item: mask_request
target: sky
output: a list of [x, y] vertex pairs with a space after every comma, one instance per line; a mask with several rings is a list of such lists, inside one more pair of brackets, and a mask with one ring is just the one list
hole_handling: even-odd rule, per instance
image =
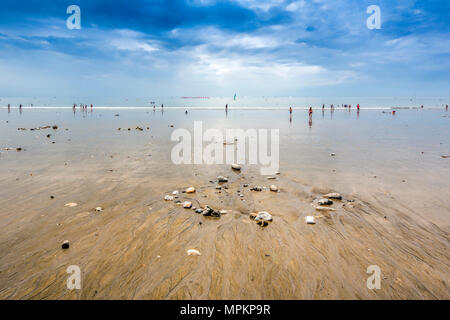
[[[133, 1], [107, 0], [1, 0], [0, 8], [0, 97], [62, 97], [67, 100], [82, 97], [117, 99], [142, 97], [217, 96], [233, 96], [235, 92], [242, 96], [292, 96], [445, 97], [450, 97], [450, 0], [415, 1], [411, 0], [270, 0], [266, 1], [248, 0], [137, 0]], [[67, 29], [66, 22], [70, 15], [66, 13], [68, 5], [79, 5], [81, 12], [81, 29]], [[381, 29], [368, 29], [366, 22], [370, 15], [366, 11], [369, 5], [379, 5], [381, 12]]]

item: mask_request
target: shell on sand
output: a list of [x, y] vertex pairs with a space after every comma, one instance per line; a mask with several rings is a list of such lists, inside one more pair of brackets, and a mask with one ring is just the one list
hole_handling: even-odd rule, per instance
[[71, 202], [64, 205], [66, 207], [74, 207], [78, 205], [77, 203]]
[[319, 206], [314, 208], [318, 211], [337, 211], [333, 208], [323, 206]]
[[189, 249], [188, 251], [187, 249], [187, 254], [189, 255], [200, 256], [201, 254], [198, 250], [194, 249]]

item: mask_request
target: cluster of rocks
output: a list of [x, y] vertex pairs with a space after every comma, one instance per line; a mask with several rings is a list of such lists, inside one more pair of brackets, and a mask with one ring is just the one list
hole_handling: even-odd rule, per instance
[[[140, 126], [136, 126], [135, 129], [135, 130], [140, 131], [144, 131], [144, 128]], [[119, 130], [117, 131], [121, 131], [123, 129], [120, 127], [116, 129]], [[128, 128], [125, 130], [130, 131], [131, 131], [131, 128]], [[146, 127], [146, 130], [150, 130], [150, 127]]]
[[[252, 186], [250, 190], [252, 191], [261, 192], [267, 189], [265, 186]], [[269, 188], [270, 191], [275, 192], [280, 192], [278, 186], [276, 185], [270, 185]]]
[[[344, 198], [338, 193], [329, 193], [322, 196], [324, 197], [322, 198], [317, 201], [318, 206], [315, 206], [315, 210], [319, 211], [324, 212], [336, 211], [336, 209], [329, 207], [334, 204], [333, 200], [341, 200]], [[313, 216], [308, 216], [306, 217], [305, 218], [305, 222], [308, 224], [315, 224], [315, 221]]]
[[[227, 210], [216, 210], [207, 205], [200, 207], [194, 207], [191, 201], [181, 201], [179, 198], [179, 191], [175, 190], [171, 194], [167, 194], [163, 197], [165, 201], [171, 201], [178, 205], [179, 205], [186, 209], [191, 209], [196, 213], [208, 217], [220, 218], [222, 214], [227, 214]], [[271, 214], [264, 211], [256, 213], [251, 213], [250, 218], [254, 220], [258, 224], [264, 227], [268, 225], [273, 220]], [[219, 190], [224, 190], [228, 189], [227, 183], [229, 182], [229, 178], [225, 176], [219, 175], [215, 181], [209, 181], [215, 184], [215, 189], [220, 191], [216, 192], [218, 193], [222, 192]], [[268, 189], [265, 187], [257, 186], [253, 186], [250, 190], [259, 192]], [[190, 187], [181, 192], [187, 194], [196, 192], [195, 187]], [[242, 167], [238, 164], [232, 164], [231, 169], [235, 171], [241, 171]], [[274, 185], [270, 185], [269, 190], [273, 192], [280, 192], [278, 186]], [[241, 190], [237, 190], [239, 197], [243, 200], [244, 196], [241, 192]], [[244, 189], [245, 188], [249, 187], [249, 184], [243, 184]], [[270, 179], [277, 179], [274, 177], [270, 177]]]
[[256, 221], [257, 224], [263, 227], [268, 226], [269, 222], [272, 222], [273, 220], [272, 216], [270, 213], [263, 211], [256, 213], [252, 213], [250, 214], [250, 218]]
[[[39, 130], [44, 130], [52, 128], [52, 129], [57, 130], [58, 128], [59, 127], [56, 125], [51, 126], [49, 125], [46, 126], [42, 126], [31, 128], [28, 130], [32, 131]], [[26, 131], [27, 129], [25, 128], [18, 128], [19, 131]]]

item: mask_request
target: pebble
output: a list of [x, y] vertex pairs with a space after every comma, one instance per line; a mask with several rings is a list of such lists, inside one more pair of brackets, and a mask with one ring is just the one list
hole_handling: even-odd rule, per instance
[[259, 214], [252, 212], [254, 213], [250, 213], [249, 217], [252, 219], [255, 219], [258, 215]]
[[275, 180], [276, 178], [277, 177], [269, 176], [271, 177], [267, 177], [267, 180]]
[[325, 198], [331, 199], [342, 200], [342, 195], [341, 195], [338, 193], [329, 193], [323, 196]]
[[192, 207], [192, 203], [188, 201], [185, 201], [183, 204], [183, 208], [191, 209], [190, 208]]
[[100, 212], [103, 211], [103, 208], [101, 207], [97, 207], [94, 209], [96, 212]]
[[167, 195], [164, 197], [164, 200], [169, 201], [171, 201], [175, 198], [173, 196]]
[[187, 253], [190, 257], [191, 255], [196, 256], [200, 256], [201, 254], [198, 250], [194, 249], [190, 249], [186, 251], [188, 252]]
[[241, 166], [238, 164], [233, 164], [231, 165], [232, 169], [239, 171], [241, 170]]
[[258, 214], [255, 219], [257, 221], [271, 221], [273, 220], [272, 215], [267, 212], [263, 211], [259, 212], [258, 213]]
[[172, 192], [172, 195], [178, 195], [179, 192], [176, 190]]
[[336, 154], [335, 153], [331, 153], [331, 156], [336, 156]]
[[262, 191], [262, 187], [258, 186], [254, 186], [256, 187], [252, 187], [251, 190], [252, 191], [258, 191], [258, 192]]
[[275, 185], [271, 185], [270, 187], [270, 191], [277, 192], [278, 192], [278, 187]]
[[320, 199], [318, 202], [318, 204], [322, 206], [325, 205], [332, 205], [333, 203], [333, 201], [329, 199]]
[[203, 213], [203, 209], [199, 208], [198, 208], [194, 211], [199, 214]]
[[305, 218], [305, 222], [308, 224], [315, 224], [315, 220], [313, 216], [306, 216]]
[[62, 245], [62, 249], [68, 249], [70, 245], [68, 240], [65, 240]]
[[223, 176], [218, 176], [217, 178], [219, 182], [228, 182], [228, 178], [227, 178]]
[[195, 193], [195, 191], [196, 191], [194, 187], [190, 187], [186, 189], [186, 193]]

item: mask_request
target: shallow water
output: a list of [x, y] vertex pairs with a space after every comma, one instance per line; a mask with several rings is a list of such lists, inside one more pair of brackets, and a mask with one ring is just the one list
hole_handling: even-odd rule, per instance
[[[315, 111], [310, 122], [306, 111], [295, 110], [291, 119], [287, 110], [192, 110], [186, 115], [182, 109], [116, 109], [110, 108], [84, 113], [67, 109], [46, 109], [0, 110], [0, 186], [2, 193], [0, 204], [0, 298], [72, 298], [235, 299], [361, 298], [370, 299], [449, 298], [450, 159], [440, 157], [450, 153], [450, 114], [442, 110], [398, 110], [395, 116], [378, 110], [335, 110]], [[280, 175], [273, 181], [261, 176], [258, 165], [244, 165], [241, 173], [231, 172], [229, 165], [174, 165], [169, 155], [176, 142], [169, 141], [171, 133], [177, 128], [193, 129], [194, 121], [202, 121], [204, 129], [280, 129]], [[206, 218], [163, 200], [164, 195], [194, 185], [198, 191], [189, 197], [195, 206], [206, 205], [230, 211], [217, 220]], [[335, 212], [323, 213], [315, 211], [312, 205], [323, 194], [332, 191], [342, 193], [345, 201], [334, 203]], [[79, 265], [83, 273], [82, 291], [67, 291], [65, 269], [72, 264]], [[366, 288], [368, 265], [380, 265], [383, 276], [382, 289], [373, 291]], [[254, 211], [270, 211], [275, 220], [266, 228], [259, 227], [247, 215]], [[246, 184], [268, 186], [276, 183], [282, 192], [253, 192], [242, 186]], [[229, 176], [228, 190], [217, 191], [213, 182], [219, 174]], [[305, 215], [316, 215], [316, 226], [305, 225]], [[30, 131], [30, 128], [58, 124], [58, 130], [49, 129]], [[196, 248], [203, 254], [199, 257], [187, 256], [186, 250]], [[60, 245], [65, 238], [71, 241], [70, 249], [62, 252]], [[79, 206], [72, 208], [63, 207], [67, 202], [77, 202]], [[99, 213], [91, 209], [101, 205], [105, 210]], [[17, 153], [16, 146], [25, 149]]]

